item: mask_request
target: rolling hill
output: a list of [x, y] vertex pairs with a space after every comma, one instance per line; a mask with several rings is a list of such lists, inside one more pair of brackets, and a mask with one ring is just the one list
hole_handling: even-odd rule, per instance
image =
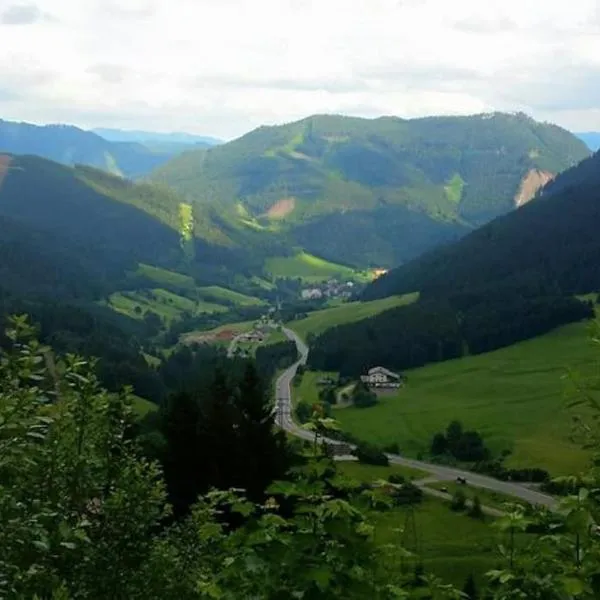
[[68, 165], [82, 164], [105, 170], [114, 174], [132, 178], [139, 177], [148, 173], [181, 151], [181, 147], [151, 147], [135, 142], [128, 141], [112, 142], [91, 132], [67, 125], [55, 125], [39, 126], [30, 124], [5, 121], [0, 119], [0, 152], [15, 154], [28, 154], [35, 155]]
[[[196, 285], [226, 285], [236, 278], [243, 279], [244, 253], [228, 247], [228, 239], [202, 207], [192, 207], [170, 190], [155, 184], [138, 184], [87, 166], [68, 167], [36, 156], [0, 155], [0, 218], [5, 223], [0, 232], [0, 242], [7, 245], [3, 254], [4, 278], [0, 285], [28, 294], [53, 290], [54, 296], [62, 290], [67, 297], [75, 295], [96, 298], [123, 289], [151, 288], [161, 287], [193, 296], [197, 294]], [[41, 264], [45, 265], [41, 277], [36, 271]], [[46, 280], [49, 287], [40, 289]]]
[[206, 150], [188, 151], [155, 170], [150, 178], [170, 185], [193, 203], [217, 207], [220, 215], [234, 229], [252, 229], [264, 236], [281, 234], [309, 252], [335, 262], [361, 267], [400, 264], [439, 244], [457, 239], [475, 227], [528, 202], [542, 184], [590, 154], [584, 143], [558, 126], [538, 123], [522, 114], [512, 115], [496, 113], [466, 117], [437, 117], [409, 120], [387, 117], [372, 120], [328, 115], [315, 116], [282, 126], [262, 127], [232, 142]]

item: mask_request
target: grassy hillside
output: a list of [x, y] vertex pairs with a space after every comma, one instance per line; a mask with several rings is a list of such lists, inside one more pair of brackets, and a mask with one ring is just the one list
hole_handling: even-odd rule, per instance
[[[458, 237], [471, 227], [512, 209], [523, 178], [532, 171], [540, 170], [555, 174], [589, 155], [586, 145], [564, 129], [533, 121], [524, 115], [497, 114], [468, 117], [440, 117], [410, 120], [387, 117], [372, 120], [323, 115], [277, 127], [262, 127], [230, 143], [206, 150], [188, 152], [156, 170], [151, 177], [177, 188], [189, 201], [217, 206], [222, 211], [229, 207], [229, 217], [238, 224], [265, 233], [274, 229], [288, 232], [309, 251], [330, 260], [364, 266], [402, 262], [437, 244]], [[350, 235], [359, 225], [363, 233], [362, 240]], [[335, 226], [324, 227], [322, 221], [326, 217]], [[421, 235], [411, 237], [410, 232], [416, 227]], [[369, 252], [357, 252], [356, 243]], [[416, 247], [421, 236], [427, 239]], [[407, 221], [412, 227], [401, 227]]]
[[364, 439], [383, 444], [397, 442], [403, 452], [413, 456], [420, 452], [427, 452], [432, 436], [446, 427], [454, 419], [462, 420], [466, 428], [478, 430], [496, 454], [506, 449], [513, 451], [507, 462], [513, 466], [539, 466], [557, 475], [576, 472], [584, 467], [589, 456], [573, 438], [572, 413], [565, 407], [571, 389], [564, 377], [568, 368], [587, 376], [598, 374], [599, 355], [597, 347], [589, 342], [585, 323], [566, 326], [541, 337], [490, 353], [432, 365], [407, 372], [408, 384], [394, 396], [382, 397], [378, 405], [368, 409], [344, 408], [335, 413], [343, 428]]
[[202, 301], [197, 302], [160, 288], [139, 291], [121, 292], [112, 294], [109, 298], [109, 306], [119, 312], [135, 319], [143, 319], [146, 313], [150, 311], [156, 314], [167, 323], [180, 318], [185, 313], [191, 314], [224, 312], [228, 310], [226, 306], [220, 304]]
[[367, 280], [368, 276], [355, 270], [343, 265], [334, 263], [302, 251], [292, 256], [278, 257], [268, 258], [265, 263], [265, 269], [267, 273], [273, 277], [290, 277], [295, 278], [299, 277], [306, 281], [320, 281], [332, 278], [360, 279]]
[[260, 306], [265, 304], [265, 302], [255, 297], [244, 294], [225, 288], [217, 286], [198, 287], [198, 293], [203, 297], [207, 299], [211, 299], [217, 302], [222, 301], [220, 302], [230, 303], [237, 306]]
[[318, 335], [329, 329], [342, 324], [359, 321], [370, 317], [389, 309], [415, 302], [419, 294], [407, 294], [403, 296], [397, 296], [371, 302], [353, 302], [344, 304], [340, 306], [312, 312], [305, 318], [287, 324], [302, 337], [306, 338], [310, 335]]

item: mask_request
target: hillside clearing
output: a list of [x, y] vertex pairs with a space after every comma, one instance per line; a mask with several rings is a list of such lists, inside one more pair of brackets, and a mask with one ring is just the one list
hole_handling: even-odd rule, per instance
[[113, 293], [109, 298], [109, 306], [114, 310], [135, 319], [143, 319], [147, 312], [153, 312], [166, 321], [177, 319], [185, 312], [196, 314], [201, 313], [215, 313], [228, 311], [226, 306], [209, 302], [196, 302], [163, 289], [156, 288], [151, 290], [120, 292]]
[[190, 276], [158, 267], [141, 263], [138, 267], [137, 274], [142, 276], [149, 280], [161, 285], [168, 286], [175, 286], [183, 289], [192, 290], [196, 288], [194, 279]]
[[337, 411], [336, 416], [343, 428], [360, 438], [384, 445], [397, 442], [404, 454], [415, 456], [420, 452], [427, 453], [433, 434], [444, 430], [453, 419], [461, 420], [466, 428], [478, 430], [496, 455], [503, 450], [512, 450], [506, 465], [514, 467], [539, 467], [548, 469], [553, 475], [571, 474], [585, 467], [589, 455], [573, 437], [572, 413], [565, 407], [570, 388], [564, 376], [569, 368], [584, 375], [598, 375], [598, 349], [587, 338], [588, 324], [580, 323], [562, 327], [546, 335], [489, 353], [431, 365], [407, 372], [408, 384], [395, 395], [381, 398], [377, 406], [366, 409], [350, 407]]
[[309, 334], [317, 335], [334, 326], [357, 321], [368, 318], [387, 310], [415, 302], [418, 298], [418, 293], [393, 296], [379, 300], [364, 302], [351, 302], [335, 307], [313, 312], [303, 319], [287, 324], [302, 337], [306, 339]]
[[225, 288], [218, 286], [207, 286], [198, 288], [199, 294], [204, 298], [208, 300], [213, 300], [217, 302], [229, 302], [237, 306], [258, 306], [265, 305], [265, 302], [255, 297], [244, 294]]
[[275, 257], [268, 258], [265, 262], [265, 270], [273, 277], [298, 277], [308, 282], [315, 282], [325, 280], [334, 277], [342, 277], [348, 279], [362, 279], [366, 280], [367, 276], [346, 266], [331, 262], [303, 251], [293, 256]]

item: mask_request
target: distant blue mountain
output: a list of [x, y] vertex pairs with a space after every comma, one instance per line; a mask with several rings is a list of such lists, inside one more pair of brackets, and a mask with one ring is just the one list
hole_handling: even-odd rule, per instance
[[600, 150], [600, 132], [582, 132], [574, 134], [586, 143], [590, 150], [595, 151]]
[[223, 140], [208, 136], [202, 136], [180, 132], [165, 133], [159, 132], [153, 132], [138, 130], [125, 130], [109, 128], [97, 128], [92, 130], [95, 133], [110, 141], [119, 142], [136, 142], [145, 144], [150, 143], [162, 143], [194, 146], [213, 146], [223, 143]]

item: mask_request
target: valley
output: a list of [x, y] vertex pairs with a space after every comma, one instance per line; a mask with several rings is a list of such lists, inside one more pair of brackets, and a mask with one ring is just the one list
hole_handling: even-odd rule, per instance
[[[550, 532], [571, 544], [573, 513], [596, 501], [578, 489], [595, 481], [591, 465], [597, 435], [599, 275], [598, 158], [570, 131], [520, 114], [492, 113], [467, 117], [375, 118], [316, 115], [283, 125], [260, 127], [226, 144], [207, 137], [105, 128], [92, 132], [74, 128], [0, 122], [0, 309], [9, 326], [0, 341], [0, 440], [19, 440], [0, 468], [0, 516], [21, 519], [8, 510], [11, 484], [29, 513], [57, 514], [67, 505], [72, 515], [59, 527], [40, 517], [44, 534], [26, 533], [44, 569], [56, 569], [62, 579], [95, 590], [75, 597], [126, 597], [355, 598], [427, 597], [426, 586], [437, 586], [441, 599], [470, 584], [486, 588], [489, 570], [542, 569], [527, 558]], [[22, 568], [26, 562], [8, 531], [0, 546]], [[34, 582], [21, 596], [67, 597]], [[78, 569], [69, 571], [46, 557], [45, 543]], [[117, 585], [112, 577], [112, 556], [120, 556], [124, 575]], [[597, 542], [588, 530], [576, 531], [591, 549]], [[273, 584], [267, 593], [257, 571]]]

